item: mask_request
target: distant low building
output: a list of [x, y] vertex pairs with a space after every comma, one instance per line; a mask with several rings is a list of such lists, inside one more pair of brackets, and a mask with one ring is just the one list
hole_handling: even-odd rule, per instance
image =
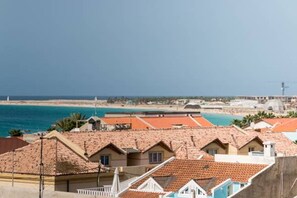
[[283, 113], [285, 110], [286, 109], [284, 104], [283, 103], [280, 99], [275, 99], [271, 100], [268, 100], [264, 105], [264, 109], [267, 110], [280, 113]]
[[296, 141], [297, 139], [297, 118], [272, 118], [268, 119], [263, 119], [260, 121], [256, 123], [251, 123], [251, 125], [245, 129], [249, 130], [251, 129], [254, 130], [264, 133], [281, 133], [287, 137], [289, 139], [293, 141]]

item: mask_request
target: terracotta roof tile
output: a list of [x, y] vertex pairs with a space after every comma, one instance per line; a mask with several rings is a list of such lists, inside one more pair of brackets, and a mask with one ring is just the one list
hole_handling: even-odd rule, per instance
[[143, 122], [139, 119], [135, 117], [104, 117], [100, 119], [102, 120], [107, 124], [113, 125], [114, 124], [131, 124], [132, 129], [135, 130], [147, 129], [151, 128], [151, 127]]
[[217, 138], [224, 144], [230, 144], [237, 148], [245, 143], [246, 143], [257, 136], [263, 141], [270, 138], [270, 140], [276, 142], [276, 151], [284, 153], [285, 144], [289, 143], [290, 147], [287, 150], [286, 155], [297, 155], [297, 145], [294, 144], [284, 136], [282, 134], [278, 135], [266, 135], [252, 131], [244, 133], [234, 127], [206, 127], [204, 128], [172, 129], [160, 130], [144, 130], [134, 131], [96, 132], [65, 133], [62, 134], [71, 141], [84, 149], [84, 142], [86, 142], [87, 153], [90, 155], [94, 153], [107, 144], [112, 143], [121, 148], [131, 148], [143, 151], [158, 142], [162, 141], [174, 151], [179, 152], [177, 156], [192, 156], [189, 151], [192, 149], [193, 153], [198, 152], [201, 148]]
[[[43, 147], [43, 152], [44, 174], [47, 175], [52, 175], [75, 174], [82, 173], [95, 172], [99, 164], [88, 162], [86, 161], [76, 154], [70, 149], [58, 140], [53, 139], [49, 140], [44, 140]], [[14, 157], [14, 169], [15, 173], [34, 174], [39, 174], [40, 154], [40, 140], [24, 147], [15, 150]], [[13, 152], [7, 152], [7, 153], [0, 155], [0, 172], [7, 172], [11, 173], [13, 165]]]
[[186, 127], [192, 128], [195, 127], [199, 127], [199, 125], [193, 121], [190, 117], [186, 116], [171, 116], [169, 117], [142, 117], [141, 119], [145, 120], [147, 122], [151, 125], [158, 129], [165, 129], [172, 128], [175, 126], [180, 125]]
[[292, 120], [296, 118], [268, 118], [266, 119], [262, 119], [263, 121], [271, 125], [279, 124], [283, 124], [284, 123]]
[[114, 124], [131, 124], [133, 130], [153, 129], [168, 129], [180, 126], [186, 128], [205, 127], [209, 127], [214, 125], [208, 121], [208, 120], [201, 116], [195, 116], [191, 118], [192, 117], [186, 116], [178, 116], [156, 117], [143, 117], [129, 116], [127, 117], [106, 117], [100, 118], [101, 120], [107, 124], [113, 125]]
[[201, 126], [205, 127], [209, 127], [214, 126], [213, 124], [202, 116], [193, 116], [194, 119], [201, 124]]
[[262, 133], [251, 131], [250, 130], [249, 135], [251, 135], [258, 136], [263, 142], [266, 141], [271, 141], [276, 143], [275, 148], [276, 146], [276, 152], [280, 154], [283, 154], [287, 156], [293, 156], [297, 155], [297, 145], [287, 138], [281, 133]]
[[292, 119], [286, 122], [284, 122], [280, 124], [279, 124], [272, 128], [272, 132], [296, 132], [297, 130], [297, 118], [293, 119]]
[[223, 162], [218, 162], [202, 160], [184, 160], [176, 159], [166, 164], [161, 168], [149, 175], [143, 179], [135, 183], [131, 187], [131, 189], [135, 189], [150, 177], [160, 176], [167, 176], [169, 175], [177, 178], [164, 188], [164, 192], [177, 192], [178, 190], [192, 179], [196, 180], [200, 180], [212, 178], [216, 178], [215, 179], [213, 186], [215, 186], [230, 178], [232, 181], [239, 182], [248, 182], [248, 179], [266, 167], [268, 165], [252, 164], [229, 163]]
[[131, 191], [130, 190], [126, 192], [119, 197], [124, 198], [159, 198], [159, 195], [163, 195], [166, 193], [159, 193], [147, 192]]

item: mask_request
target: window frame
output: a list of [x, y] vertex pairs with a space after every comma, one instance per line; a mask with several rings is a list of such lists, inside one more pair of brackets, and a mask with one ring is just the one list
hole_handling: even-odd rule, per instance
[[[206, 153], [208, 153], [210, 155], [215, 156], [213, 155], [218, 154], [218, 149], [212, 148], [208, 149], [207, 148]], [[214, 151], [215, 152], [210, 152], [210, 151]]]
[[[160, 151], [150, 151], [152, 152], [148, 152], [148, 158], [149, 164], [159, 164], [163, 162], [164, 156], [164, 152]], [[158, 159], [158, 154], [162, 155], [161, 156], [161, 159]], [[154, 154], [156, 154], [156, 160], [154, 160]], [[152, 156], [152, 157], [149, 156], [153, 155]]]
[[[100, 155], [100, 160], [101, 164], [103, 164], [105, 166], [110, 166], [111, 162], [111, 155], [106, 154], [108, 155], [106, 155], [102, 154], [104, 155]], [[102, 157], [108, 157], [108, 164], [104, 164], [102, 161]]]
[[248, 147], [248, 152], [252, 152], [255, 151], [255, 147]]

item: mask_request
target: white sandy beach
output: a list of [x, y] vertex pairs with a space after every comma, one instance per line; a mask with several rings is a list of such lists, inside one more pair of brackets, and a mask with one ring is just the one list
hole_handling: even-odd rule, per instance
[[[96, 103], [96, 108], [111, 108], [134, 109], [152, 110], [173, 111], [195, 111], [204, 113], [232, 115], [240, 116], [244, 116], [248, 114], [255, 114], [260, 110], [241, 108], [232, 108], [228, 107], [221, 109], [186, 109], [182, 106], [174, 105], [136, 105], [110, 104], [105, 101], [107, 100], [98, 100]], [[94, 100], [15, 100], [11, 101], [0, 101], [0, 105], [19, 105], [42, 106], [51, 106], [72, 107], [83, 107], [90, 108], [95, 107], [95, 104]]]

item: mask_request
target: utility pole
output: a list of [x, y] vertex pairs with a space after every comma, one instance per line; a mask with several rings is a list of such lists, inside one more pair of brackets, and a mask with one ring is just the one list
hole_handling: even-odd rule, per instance
[[39, 182], [39, 198], [42, 198], [43, 196], [43, 133], [41, 133], [40, 142], [41, 146], [40, 147], [40, 170], [39, 177], [40, 175]]
[[14, 149], [12, 153], [13, 157], [12, 155], [13, 160], [12, 164], [13, 162], [12, 167], [12, 187], [14, 187], [14, 170], [15, 166], [14, 168], [15, 164], [14, 161], [15, 163], [15, 151]]
[[285, 90], [290, 87], [286, 86], [285, 87], [285, 82], [282, 82], [281, 84], [282, 96], [286, 95], [285, 94]]
[[97, 187], [99, 187], [100, 179], [101, 165], [101, 160], [99, 159], [98, 169], [97, 178]]

